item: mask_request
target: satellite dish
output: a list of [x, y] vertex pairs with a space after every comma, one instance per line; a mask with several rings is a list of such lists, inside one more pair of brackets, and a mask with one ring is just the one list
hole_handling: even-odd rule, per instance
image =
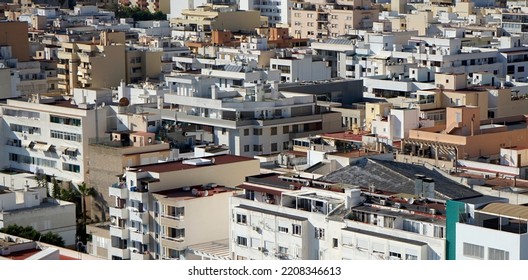
[[415, 200], [413, 200], [415, 199], [411, 197], [408, 202], [409, 204], [413, 204]]
[[111, 222], [114, 223], [116, 222], [116, 217], [114, 216], [111, 217]]

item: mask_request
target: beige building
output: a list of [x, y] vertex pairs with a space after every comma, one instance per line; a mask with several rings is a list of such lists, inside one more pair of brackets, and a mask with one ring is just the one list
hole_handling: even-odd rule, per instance
[[[115, 202], [109, 207], [111, 216], [109, 258], [114, 259], [186, 259], [186, 249], [190, 245], [228, 238], [228, 198], [234, 194], [232, 188], [242, 183], [246, 177], [260, 173], [260, 165], [258, 159], [229, 155], [219, 155], [210, 157], [179, 161], [173, 161], [144, 165], [128, 168], [123, 176], [119, 176], [118, 183], [109, 188], [109, 195], [115, 198]], [[202, 222], [207, 218], [208, 223]]]
[[57, 66], [58, 70], [59, 88], [67, 93], [72, 94], [74, 88], [79, 87], [108, 88], [113, 87], [117, 87], [122, 79], [126, 78], [125, 43], [125, 33], [117, 32], [102, 32], [101, 37], [99, 41], [85, 42], [72, 42], [62, 43], [61, 49], [58, 53], [59, 62]]
[[[226, 240], [229, 235], [229, 198], [239, 193], [233, 188], [228, 188], [220, 186], [212, 188], [205, 189], [200, 186], [189, 189], [176, 189], [153, 193], [153, 202], [159, 205], [160, 212], [159, 225], [162, 233], [160, 237], [161, 253], [163, 259], [200, 259], [200, 252], [195, 252], [189, 254], [186, 252], [188, 248], [211, 242]], [[209, 222], [204, 223], [205, 219]]]
[[[154, 140], [149, 142], [148, 138], [153, 139], [155, 134], [135, 132], [113, 132], [107, 141], [102, 141], [88, 146], [88, 154], [90, 155], [88, 181], [89, 185], [97, 190], [100, 196], [90, 204], [91, 212], [90, 210], [92, 220], [99, 221], [105, 221], [109, 219], [108, 212], [108, 206], [111, 200], [108, 189], [116, 180], [116, 175], [124, 172], [127, 167], [150, 163], [155, 163], [159, 160], [165, 160], [171, 157], [169, 144]], [[148, 137], [142, 141], [141, 142], [140, 138]], [[136, 141], [132, 141], [135, 137]]]
[[10, 21], [0, 22], [0, 46], [6, 45], [11, 46], [12, 56], [20, 62], [25, 62], [30, 60], [30, 54], [28, 36], [28, 25], [26, 22]]
[[528, 140], [528, 132], [526, 116], [511, 117], [489, 121], [481, 121], [479, 108], [472, 106], [460, 106], [458, 107], [447, 107], [446, 124], [427, 128], [414, 129], [409, 131], [409, 138], [403, 139], [402, 146], [402, 152], [407, 155], [411, 155], [410, 160], [415, 161], [420, 161], [420, 158], [432, 159], [431, 164], [440, 160], [449, 161], [459, 159], [475, 159], [481, 157], [500, 159], [500, 149], [504, 147], [523, 146]]
[[291, 10], [291, 15], [290, 34], [296, 38], [311, 38], [309, 39], [328, 37], [336, 37], [344, 34], [348, 34], [355, 29], [367, 29], [372, 28], [373, 22], [378, 20], [378, 10], [373, 8], [370, 0], [362, 0], [360, 1], [337, 1], [337, 4], [330, 5], [328, 4], [313, 5], [309, 4], [304, 5], [300, 3]]
[[243, 11], [235, 10], [231, 8], [215, 9], [215, 6], [202, 6], [195, 9], [190, 9], [182, 11], [182, 16], [179, 18], [175, 18], [171, 19], [171, 23], [176, 29], [183, 28], [186, 30], [210, 32], [214, 30], [245, 31], [250, 32], [254, 32], [255, 28], [262, 27], [262, 20], [259, 11]]

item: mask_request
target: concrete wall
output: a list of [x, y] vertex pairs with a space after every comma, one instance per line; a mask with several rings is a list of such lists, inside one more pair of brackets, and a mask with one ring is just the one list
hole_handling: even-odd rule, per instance
[[465, 224], [457, 223], [456, 228], [457, 235], [456, 238], [456, 260], [474, 260], [474, 258], [463, 255], [463, 243], [468, 243], [483, 246], [484, 248], [484, 259], [488, 260], [488, 248], [498, 249], [508, 251], [510, 260], [524, 260], [528, 259], [528, 253], [524, 249], [528, 241], [528, 234], [517, 234], [475, 226]]
[[8, 45], [12, 47], [12, 56], [22, 62], [29, 61], [30, 57], [29, 43], [28, 38], [28, 23], [26, 22], [8, 21], [10, 22], [0, 22], [0, 34], [3, 34], [0, 37], [0, 45]]

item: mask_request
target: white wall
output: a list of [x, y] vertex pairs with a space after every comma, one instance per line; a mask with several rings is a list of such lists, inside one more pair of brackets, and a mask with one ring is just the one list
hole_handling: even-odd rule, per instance
[[465, 224], [457, 223], [456, 228], [457, 235], [456, 238], [456, 260], [474, 260], [474, 258], [463, 256], [463, 243], [465, 242], [477, 245], [484, 246], [484, 259], [488, 259], [488, 248], [498, 249], [508, 251], [510, 260], [524, 260], [528, 259], [528, 251], [526, 246], [528, 245], [528, 234], [518, 234], [506, 232]]

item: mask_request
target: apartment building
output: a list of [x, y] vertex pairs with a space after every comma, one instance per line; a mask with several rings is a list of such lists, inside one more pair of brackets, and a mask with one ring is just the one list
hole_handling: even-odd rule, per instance
[[255, 10], [260, 11], [261, 15], [268, 17], [269, 26], [273, 27], [277, 25], [286, 25], [290, 24], [290, 9], [292, 6], [292, 1], [288, 0], [277, 0], [273, 1], [263, 0], [243, 0], [239, 2], [239, 6], [241, 10]]
[[447, 213], [448, 217], [447, 238], [449, 242], [448, 251], [448, 255], [449, 259], [463, 260], [523, 260], [527, 258], [525, 251], [526, 246], [524, 242], [527, 233], [526, 226], [526, 206], [522, 205], [517, 205], [509, 203], [507, 198], [503, 198], [490, 196], [482, 196], [480, 197], [453, 200], [447, 202]]
[[[3, 168], [13, 168], [39, 174], [53, 175], [60, 181], [70, 182], [77, 184], [87, 180], [88, 168], [88, 159], [87, 154], [89, 139], [103, 135], [106, 129], [106, 122], [101, 122], [109, 113], [108, 106], [97, 106], [89, 99], [88, 101], [80, 96], [70, 100], [66, 100], [61, 97], [50, 97], [37, 94], [29, 101], [10, 99], [1, 106], [3, 127], [0, 138], [4, 152], [0, 161]], [[99, 103], [105, 100], [100, 98]]]
[[416, 160], [421, 159], [431, 159], [433, 164], [437, 165], [439, 160], [474, 159], [480, 157], [499, 158], [500, 148], [503, 147], [522, 146], [528, 138], [528, 130], [526, 124], [526, 118], [523, 116], [481, 121], [479, 108], [471, 106], [446, 107], [446, 124], [434, 126], [435, 127], [413, 129], [409, 131], [409, 137], [404, 139], [402, 145], [402, 153], [407, 155], [412, 154]]
[[177, 76], [167, 78], [172, 93], [166, 94], [164, 101], [178, 106], [177, 110], [163, 110], [164, 119], [177, 122], [209, 127], [215, 144], [223, 144], [229, 146], [232, 154], [248, 156], [276, 153], [289, 149], [289, 142], [291, 137], [318, 133], [324, 131], [341, 131], [339, 114], [317, 106], [313, 94], [305, 94], [282, 92], [277, 89], [277, 82], [279, 78], [279, 70], [252, 70], [244, 66], [228, 65], [219, 70], [202, 69], [202, 76], [198, 79], [194, 76], [187, 75]]
[[[115, 198], [115, 203], [110, 206], [111, 223], [110, 227], [111, 245], [108, 250], [110, 259], [186, 259], [185, 249], [190, 245], [227, 238], [227, 225], [228, 207], [227, 198], [234, 194], [231, 188], [243, 182], [245, 177], [259, 173], [259, 162], [255, 159], [230, 155], [222, 155], [210, 157], [143, 165], [128, 169], [109, 190], [109, 194]], [[202, 218], [214, 216], [213, 222], [203, 224]], [[223, 176], [229, 172], [230, 176]]]
[[[279, 259], [358, 260], [400, 259], [408, 260], [427, 259], [445, 259], [445, 207], [441, 201], [428, 200], [423, 197], [410, 202], [402, 197], [414, 196], [401, 194], [387, 195], [380, 191], [376, 194], [370, 191], [352, 186], [347, 186], [343, 189], [334, 184], [322, 181], [313, 181], [293, 178], [276, 174], [265, 174], [249, 177], [245, 183], [239, 186], [245, 193], [231, 198], [232, 210], [230, 233], [230, 249], [233, 259], [248, 259], [275, 260]], [[419, 206], [428, 211], [409, 211], [401, 209], [419, 209]]]
[[73, 94], [73, 89], [77, 87], [84, 88], [88, 87], [103, 88], [117, 87], [122, 79], [126, 77], [125, 34], [120, 32], [102, 32], [100, 42], [65, 42], [61, 44], [61, 51], [58, 52], [59, 63], [57, 63], [59, 83], [59, 88], [69, 94]]
[[378, 21], [378, 10], [373, 7], [370, 0], [361, 0], [359, 1], [338, 1], [330, 3], [324, 3], [328, 1], [318, 1], [313, 3], [305, 2], [295, 2], [290, 13], [290, 34], [297, 38], [307, 38], [311, 39], [337, 37], [341, 35], [350, 34], [354, 30], [365, 30], [373, 27], [373, 22]]
[[0, 203], [2, 210], [0, 214], [0, 229], [11, 225], [30, 226], [42, 234], [49, 232], [55, 233], [61, 236], [65, 242], [65, 246], [71, 246], [76, 244], [76, 218], [75, 204], [70, 202], [58, 200], [47, 197], [47, 188], [40, 188], [25, 186], [21, 186], [13, 188], [8, 188], [4, 186], [0, 186]]
[[310, 81], [327, 80], [331, 78], [331, 67], [328, 66], [328, 63], [321, 58], [310, 55], [305, 55], [302, 54], [298, 55], [292, 55], [291, 57], [277, 58], [270, 59], [270, 68], [281, 71], [281, 81], [285, 82]]
[[263, 25], [262, 19], [259, 11], [241, 11], [229, 6], [218, 6], [211, 5], [198, 7], [194, 9], [182, 10], [181, 17], [175, 18], [171, 18], [171, 23], [174, 28], [189, 31], [196, 31], [209, 33], [214, 30], [224, 30], [250, 32]]

